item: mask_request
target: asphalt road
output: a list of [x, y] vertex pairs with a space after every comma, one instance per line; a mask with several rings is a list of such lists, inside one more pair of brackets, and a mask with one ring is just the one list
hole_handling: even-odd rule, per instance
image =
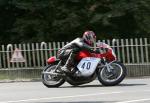
[[144, 78], [142, 79], [125, 79], [121, 84], [117, 86], [107, 87], [103, 86], [96, 80], [91, 83], [83, 85], [76, 87], [74, 87], [66, 83], [59, 88], [47, 88], [40, 82], [27, 82], [7, 83], [0, 83], [0, 103], [150, 103], [150, 78]]

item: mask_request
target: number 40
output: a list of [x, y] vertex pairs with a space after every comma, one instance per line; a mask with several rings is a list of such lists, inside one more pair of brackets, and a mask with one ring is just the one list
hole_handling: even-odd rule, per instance
[[86, 69], [88, 69], [89, 70], [91, 66], [91, 62], [84, 62], [81, 67], [81, 68]]

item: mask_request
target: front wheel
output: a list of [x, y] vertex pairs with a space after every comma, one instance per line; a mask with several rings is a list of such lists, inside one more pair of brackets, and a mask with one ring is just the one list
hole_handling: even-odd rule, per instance
[[[113, 86], [119, 84], [125, 77], [127, 72], [126, 68], [121, 62], [117, 61], [111, 63], [109, 63], [108, 66], [104, 66], [104, 67], [98, 70], [98, 79], [102, 85], [109, 86]], [[108, 68], [109, 66], [109, 70]]]
[[52, 75], [49, 73], [55, 73], [55, 69], [57, 65], [49, 65], [43, 70], [42, 77], [42, 81], [45, 86], [49, 88], [52, 87], [58, 87], [62, 85], [65, 81], [62, 77], [56, 75]]

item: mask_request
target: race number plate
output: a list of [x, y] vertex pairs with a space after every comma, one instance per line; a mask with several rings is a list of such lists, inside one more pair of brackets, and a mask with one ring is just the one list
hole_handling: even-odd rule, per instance
[[89, 76], [93, 74], [100, 60], [100, 58], [88, 57], [87, 58], [83, 58], [79, 63], [77, 66], [77, 67], [81, 73], [82, 76]]

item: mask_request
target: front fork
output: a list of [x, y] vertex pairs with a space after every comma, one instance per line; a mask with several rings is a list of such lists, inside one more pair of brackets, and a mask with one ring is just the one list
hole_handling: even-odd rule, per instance
[[61, 73], [62, 71], [60, 67], [62, 62], [61, 60], [60, 60], [54, 70], [55, 71], [50, 72], [52, 71], [49, 72], [45, 71], [41, 72], [44, 74], [56, 76], [63, 76], [65, 74]]
[[103, 58], [104, 68], [105, 66], [107, 70], [110, 74], [114, 68], [110, 65], [110, 64], [114, 62], [115, 60], [108, 63], [105, 58]]
[[62, 61], [60, 60], [57, 65], [55, 69], [55, 72], [57, 72], [59, 71], [57, 70], [62, 71], [59, 67], [61, 66]]

